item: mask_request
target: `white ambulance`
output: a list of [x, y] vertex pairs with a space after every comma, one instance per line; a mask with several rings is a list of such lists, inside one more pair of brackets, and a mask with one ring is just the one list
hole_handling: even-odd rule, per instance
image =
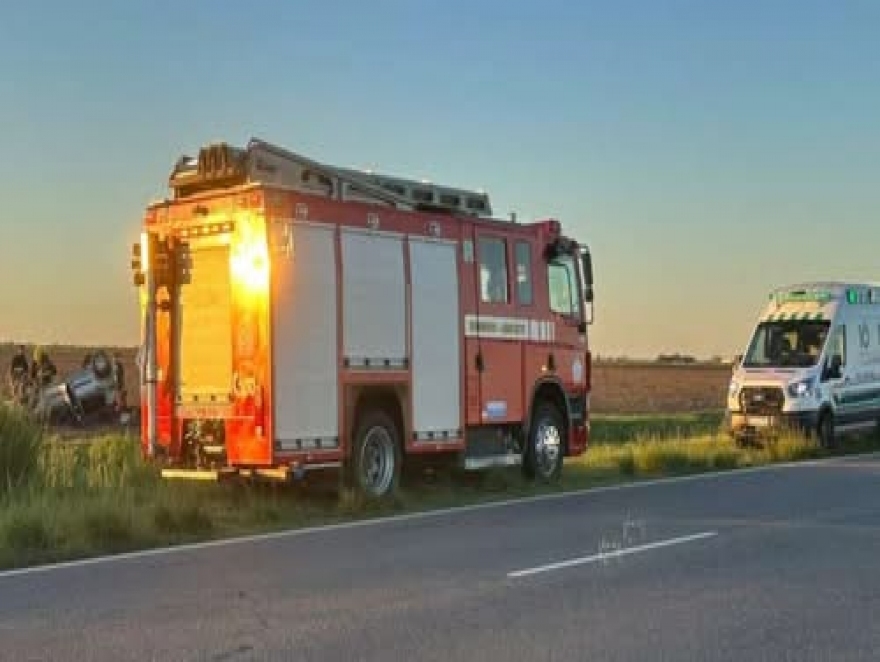
[[815, 433], [823, 446], [832, 447], [839, 435], [877, 426], [880, 421], [880, 283], [819, 282], [786, 286], [772, 291], [743, 354], [735, 364], [729, 386], [725, 418], [731, 434], [739, 440], [751, 439], [784, 427], [793, 427], [807, 433]]

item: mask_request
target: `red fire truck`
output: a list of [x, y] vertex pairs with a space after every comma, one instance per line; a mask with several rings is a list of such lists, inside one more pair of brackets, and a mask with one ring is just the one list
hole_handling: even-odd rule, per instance
[[495, 219], [486, 193], [327, 165], [255, 138], [244, 149], [217, 142], [201, 148], [197, 158], [181, 157], [170, 174], [170, 198], [148, 206], [131, 265], [141, 301], [142, 448], [145, 454], [161, 463], [165, 477], [218, 478], [228, 473], [289, 479], [313, 469], [339, 468], [354, 487], [369, 497], [381, 498], [395, 489], [403, 461], [419, 454], [454, 454], [467, 469], [519, 464], [528, 477], [549, 482], [559, 477], [564, 458], [583, 454], [588, 443], [591, 358], [587, 335], [593, 300], [591, 257], [587, 247], [565, 236], [558, 220], [527, 223]]

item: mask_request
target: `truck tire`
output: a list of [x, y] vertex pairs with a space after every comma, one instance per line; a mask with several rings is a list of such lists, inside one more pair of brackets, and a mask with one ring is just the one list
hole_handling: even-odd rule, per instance
[[400, 433], [392, 418], [384, 411], [380, 409], [367, 410], [360, 418], [354, 436], [350, 461], [352, 482], [360, 495], [371, 500], [379, 500], [390, 496], [397, 488], [399, 482], [401, 467]]
[[537, 478], [546, 483], [557, 481], [561, 475], [564, 458], [564, 428], [563, 417], [555, 405], [546, 401], [540, 401], [536, 407], [530, 427], [528, 439], [523, 460], [523, 471], [526, 477], [530, 479]]

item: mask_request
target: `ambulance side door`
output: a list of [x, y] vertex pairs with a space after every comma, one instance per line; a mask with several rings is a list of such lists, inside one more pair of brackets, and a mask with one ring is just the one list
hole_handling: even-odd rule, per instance
[[851, 371], [848, 359], [847, 320], [843, 320], [831, 327], [822, 374], [822, 379], [834, 404], [835, 423], [839, 425], [848, 423], [852, 413], [850, 398]]
[[870, 424], [880, 419], [880, 383], [878, 383], [878, 365], [880, 365], [880, 324], [878, 318], [861, 309], [858, 314], [851, 316], [844, 348], [843, 382], [837, 393], [844, 416], [840, 423], [857, 425]]

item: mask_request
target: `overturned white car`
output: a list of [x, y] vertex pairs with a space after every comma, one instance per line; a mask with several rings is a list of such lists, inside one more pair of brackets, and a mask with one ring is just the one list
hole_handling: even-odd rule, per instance
[[81, 424], [97, 420], [107, 420], [118, 415], [116, 404], [119, 400], [119, 389], [112, 361], [105, 352], [99, 351], [87, 358], [82, 367], [61, 382], [44, 388], [37, 397], [33, 409], [34, 414], [41, 419], [49, 422]]

